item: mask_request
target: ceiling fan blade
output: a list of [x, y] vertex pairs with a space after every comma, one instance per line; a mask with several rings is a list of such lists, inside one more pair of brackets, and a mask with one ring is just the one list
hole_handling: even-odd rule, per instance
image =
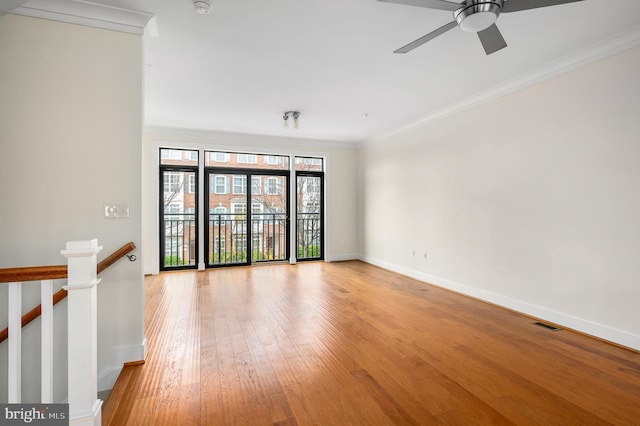
[[460, 8], [462, 4], [443, 0], [377, 0], [383, 2], [399, 4], [422, 7], [441, 10], [454, 11]]
[[519, 11], [552, 6], [568, 3], [576, 2], [585, 0], [506, 0], [502, 8], [502, 13], [514, 12]]
[[426, 35], [398, 49], [393, 52], [396, 53], [406, 53], [420, 46], [444, 33], [456, 27], [458, 22], [453, 21], [449, 23]]
[[477, 33], [483, 47], [487, 55], [491, 54], [508, 46], [495, 23], [488, 28]]

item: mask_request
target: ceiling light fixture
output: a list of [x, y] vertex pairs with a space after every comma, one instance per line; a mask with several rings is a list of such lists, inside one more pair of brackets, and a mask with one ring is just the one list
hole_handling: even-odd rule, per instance
[[494, 24], [500, 14], [503, 4], [503, 0], [471, 0], [463, 7], [454, 12], [454, 17], [461, 29], [467, 32], [472, 32], [477, 33], [489, 27]]
[[193, 3], [197, 13], [202, 15], [209, 14], [211, 8], [211, 4], [209, 0], [194, 0]]
[[289, 126], [289, 121], [288, 123], [289, 118], [292, 118], [293, 122], [293, 128], [297, 129], [298, 127], [298, 120], [301, 114], [299, 111], [288, 111], [284, 113], [283, 118], [283, 127], [288, 128]]

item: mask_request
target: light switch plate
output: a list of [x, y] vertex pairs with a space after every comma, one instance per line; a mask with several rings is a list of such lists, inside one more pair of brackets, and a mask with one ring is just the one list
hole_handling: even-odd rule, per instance
[[104, 204], [104, 218], [109, 219], [116, 219], [129, 218], [129, 208], [127, 204], [122, 203], [118, 204]]

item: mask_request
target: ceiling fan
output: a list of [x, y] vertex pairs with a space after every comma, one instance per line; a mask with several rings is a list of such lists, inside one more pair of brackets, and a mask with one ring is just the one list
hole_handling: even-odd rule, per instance
[[416, 6], [434, 9], [452, 11], [454, 17], [453, 21], [418, 39], [398, 49], [393, 53], [406, 53], [458, 26], [464, 31], [477, 33], [481, 43], [487, 55], [491, 54], [507, 46], [505, 41], [495, 23], [500, 13], [514, 12], [575, 2], [585, 0], [466, 0], [461, 3], [442, 0], [377, 0], [384, 2]]

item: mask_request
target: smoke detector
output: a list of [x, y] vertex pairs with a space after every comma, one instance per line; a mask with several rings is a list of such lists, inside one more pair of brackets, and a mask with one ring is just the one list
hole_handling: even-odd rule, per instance
[[209, 0], [194, 0], [193, 3], [197, 13], [200, 14], [204, 15], [209, 13], [211, 8], [211, 5]]

